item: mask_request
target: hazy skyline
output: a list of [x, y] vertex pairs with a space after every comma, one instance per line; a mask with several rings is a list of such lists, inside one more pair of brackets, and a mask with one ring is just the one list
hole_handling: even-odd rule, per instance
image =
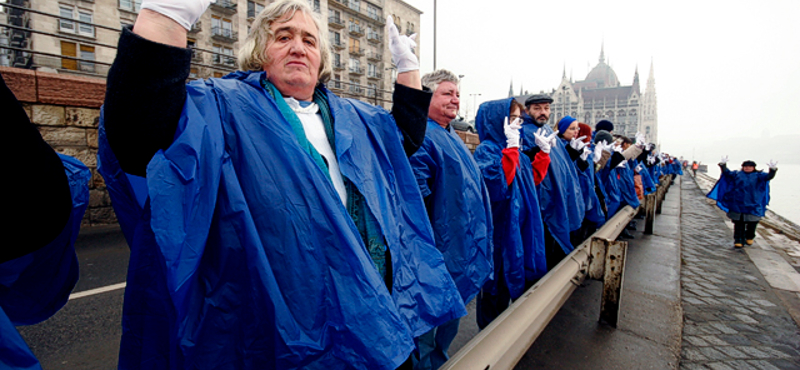
[[[800, 95], [800, 31], [794, 19], [800, 12], [800, 1], [730, 2], [693, 2], [645, 3], [637, 1], [557, 1], [547, 2], [438, 0], [437, 5], [437, 66], [465, 76], [461, 85], [462, 111], [474, 115], [473, 103], [506, 97], [512, 78], [516, 95], [521, 87], [531, 92], [548, 91], [558, 86], [564, 69], [575, 80], [582, 80], [597, 63], [602, 43], [607, 63], [612, 66], [622, 85], [631, 85], [637, 65], [643, 93], [652, 60], [658, 101], [659, 136], [663, 151], [689, 156], [694, 148], [734, 138], [800, 134], [800, 105], [795, 102]], [[433, 0], [405, 0], [423, 12], [419, 37], [422, 74], [433, 71]], [[799, 145], [787, 150], [794, 158], [775, 158], [780, 161], [798, 163], [800, 149]], [[722, 147], [732, 154], [738, 148]]]

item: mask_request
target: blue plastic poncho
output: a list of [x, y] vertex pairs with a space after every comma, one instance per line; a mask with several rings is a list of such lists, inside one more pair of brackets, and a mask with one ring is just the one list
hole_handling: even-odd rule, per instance
[[78, 263], [74, 248], [74, 245], [89, 198], [89, 193], [87, 184], [91, 177], [89, 169], [78, 160], [65, 155], [59, 154], [65, 169], [72, 198], [72, 210], [67, 223], [59, 235], [45, 247], [23, 256], [0, 264], [0, 369], [41, 369], [40, 364], [23, 340], [14, 326], [36, 324], [50, 317], [66, 304], [70, 293], [78, 279]]
[[770, 201], [769, 188], [769, 179], [770, 174], [759, 171], [754, 171], [750, 173], [746, 173], [743, 171], [731, 171], [725, 168], [716, 184], [707, 195], [707, 197], [716, 201], [718, 207], [725, 212], [733, 212], [752, 215], [760, 217], [764, 217], [766, 208]]
[[651, 176], [651, 171], [646, 167], [639, 172], [641, 176], [645, 196], [654, 192], [655, 192], [657, 185], [653, 180]]
[[622, 195], [621, 195], [619, 175], [615, 168], [611, 168], [609, 159], [601, 170], [597, 174], [598, 179], [601, 183], [605, 193], [605, 199], [607, 211], [606, 219], [611, 219], [616, 213], [620, 207], [622, 200]]
[[[569, 254], [574, 248], [570, 241], [570, 232], [579, 229], [585, 216], [585, 206], [578, 178], [577, 171], [563, 145], [555, 145], [549, 153], [551, 161], [546, 176], [537, 187], [542, 218], [544, 223], [565, 253]], [[522, 127], [522, 142], [523, 150], [528, 150], [536, 146], [534, 134], [539, 128], [529, 116], [525, 115]], [[548, 136], [553, 133], [552, 129], [546, 124], [542, 126]]]
[[606, 220], [600, 201], [595, 190], [595, 178], [593, 153], [590, 153], [587, 159], [589, 164], [587, 168], [582, 171], [578, 168], [576, 168], [578, 172], [581, 191], [584, 197], [584, 201], [586, 208], [586, 219], [595, 224], [596, 228], [602, 226]]
[[467, 312], [435, 244], [425, 209], [393, 118], [385, 109], [338, 97], [325, 90], [334, 124], [336, 151], [342, 174], [356, 186], [377, 219], [391, 253], [392, 293], [387, 290], [352, 220], [326, 174], [303, 148], [271, 96], [261, 87], [263, 72], [237, 73], [221, 79], [191, 82], [187, 87], [187, 98], [172, 146], [156, 154], [147, 167], [148, 200], [140, 208], [131, 179], [121, 170], [102, 135], [99, 159], [108, 187], [118, 187], [112, 193], [116, 213], [130, 212], [120, 218], [126, 237], [132, 241], [119, 367], [123, 369], [215, 369], [222, 368], [393, 369], [406, 360], [414, 345], [413, 338]]
[[520, 152], [520, 164], [517, 169], [512, 184], [508, 185], [502, 164], [503, 150], [506, 146], [506, 139], [503, 129], [504, 118], [509, 114], [512, 98], [482, 103], [476, 117], [476, 126], [481, 142], [475, 152], [475, 158], [481, 170], [491, 198], [494, 233], [494, 249], [495, 279], [488, 282], [485, 287], [491, 294], [495, 294], [497, 281], [505, 280], [512, 300], [524, 293], [525, 281], [533, 281], [545, 275], [547, 271], [544, 243], [544, 230], [531, 165]]
[[624, 168], [617, 167], [614, 170], [618, 175], [621, 198], [621, 207], [628, 205], [635, 209], [639, 207], [640, 203], [636, 192], [634, 178], [634, 171], [631, 167], [631, 161], [629, 161]]
[[452, 131], [452, 127], [446, 129], [429, 119], [424, 141], [418, 151], [409, 158], [410, 163], [418, 182], [421, 194], [424, 198], [433, 229], [437, 247], [442, 253], [448, 269], [465, 303], [471, 301], [485, 283], [492, 275], [492, 220], [490, 199], [480, 169], [462, 140]]

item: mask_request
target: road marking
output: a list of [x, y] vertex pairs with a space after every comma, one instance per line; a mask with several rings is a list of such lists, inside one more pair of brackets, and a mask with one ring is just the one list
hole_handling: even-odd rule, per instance
[[122, 283], [116, 284], [98, 288], [80, 292], [74, 293], [69, 296], [69, 300], [81, 298], [98, 294], [116, 290], [126, 288], [126, 282]]

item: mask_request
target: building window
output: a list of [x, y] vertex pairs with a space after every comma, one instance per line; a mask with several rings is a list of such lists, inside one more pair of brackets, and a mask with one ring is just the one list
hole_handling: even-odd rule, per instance
[[309, 6], [313, 8], [314, 11], [320, 13], [321, 11], [320, 0], [309, 0]]
[[360, 81], [357, 79], [350, 79], [350, 84], [349, 89], [350, 93], [355, 94], [361, 94], [362, 90], [360, 86]]
[[359, 59], [351, 58], [349, 60], [350, 65], [349, 63], [350, 71], [353, 72], [358, 72], [358, 71], [360, 67], [360, 61]]
[[119, 0], [119, 8], [123, 10], [134, 12], [138, 12], [140, 9], [142, 0]]
[[189, 78], [192, 79], [197, 79], [198, 77], [198, 68], [194, 67], [192, 67], [191, 69], [190, 67], [190, 71]]
[[231, 67], [235, 67], [235, 59], [233, 56], [233, 49], [228, 47], [223, 47], [216, 45], [212, 45], [212, 49], [213, 55], [212, 59], [214, 64], [225, 65]]
[[[71, 42], [61, 41], [61, 56], [71, 57], [73, 58], [62, 58], [61, 60], [62, 68], [64, 69], [94, 73], [95, 69], [95, 48], [92, 46], [75, 43]], [[74, 58], [79, 58], [80, 60], [72, 59]]]
[[375, 64], [369, 63], [368, 64], [367, 72], [369, 77], [377, 77], [377, 68]]
[[381, 15], [379, 9], [375, 7], [368, 3], [367, 8], [367, 12], [369, 17], [375, 20], [379, 20], [380, 22]]
[[[94, 27], [89, 24], [79, 23], [64, 19], [59, 19], [59, 30], [62, 32], [72, 33], [84, 36], [94, 37]], [[59, 13], [61, 17], [71, 19], [76, 19], [83, 22], [91, 23], [93, 19], [92, 13], [89, 11], [75, 9], [73, 6], [61, 5], [59, 8], [60, 12]]]
[[229, 38], [232, 38], [232, 21], [229, 19], [224, 19], [217, 16], [212, 16], [212, 35], [218, 35]]
[[255, 18], [264, 9], [264, 5], [257, 3], [253, 1], [248, 1], [247, 4], [247, 17], [250, 18]]
[[350, 0], [348, 3], [349, 8], [355, 10], [355, 11], [359, 11], [360, 9], [360, 0]]

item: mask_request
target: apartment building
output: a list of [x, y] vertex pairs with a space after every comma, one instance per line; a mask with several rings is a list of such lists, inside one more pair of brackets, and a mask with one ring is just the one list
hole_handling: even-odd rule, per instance
[[[121, 27], [134, 24], [142, 0], [0, 0], [0, 65], [46, 70], [72, 74], [105, 76], [116, 54], [116, 45]], [[421, 11], [400, 0], [308, 0], [310, 5], [320, 18], [331, 42], [334, 73], [327, 87], [341, 96], [355, 98], [386, 107], [390, 106], [392, 83], [396, 73], [392, 62], [384, 29], [386, 16], [391, 15], [401, 33], [410, 34], [418, 32]], [[266, 0], [216, 0], [189, 32], [186, 45], [194, 50], [189, 79], [220, 77], [237, 70], [236, 61], [240, 40], [244, 40], [257, 14], [273, 1]]]

